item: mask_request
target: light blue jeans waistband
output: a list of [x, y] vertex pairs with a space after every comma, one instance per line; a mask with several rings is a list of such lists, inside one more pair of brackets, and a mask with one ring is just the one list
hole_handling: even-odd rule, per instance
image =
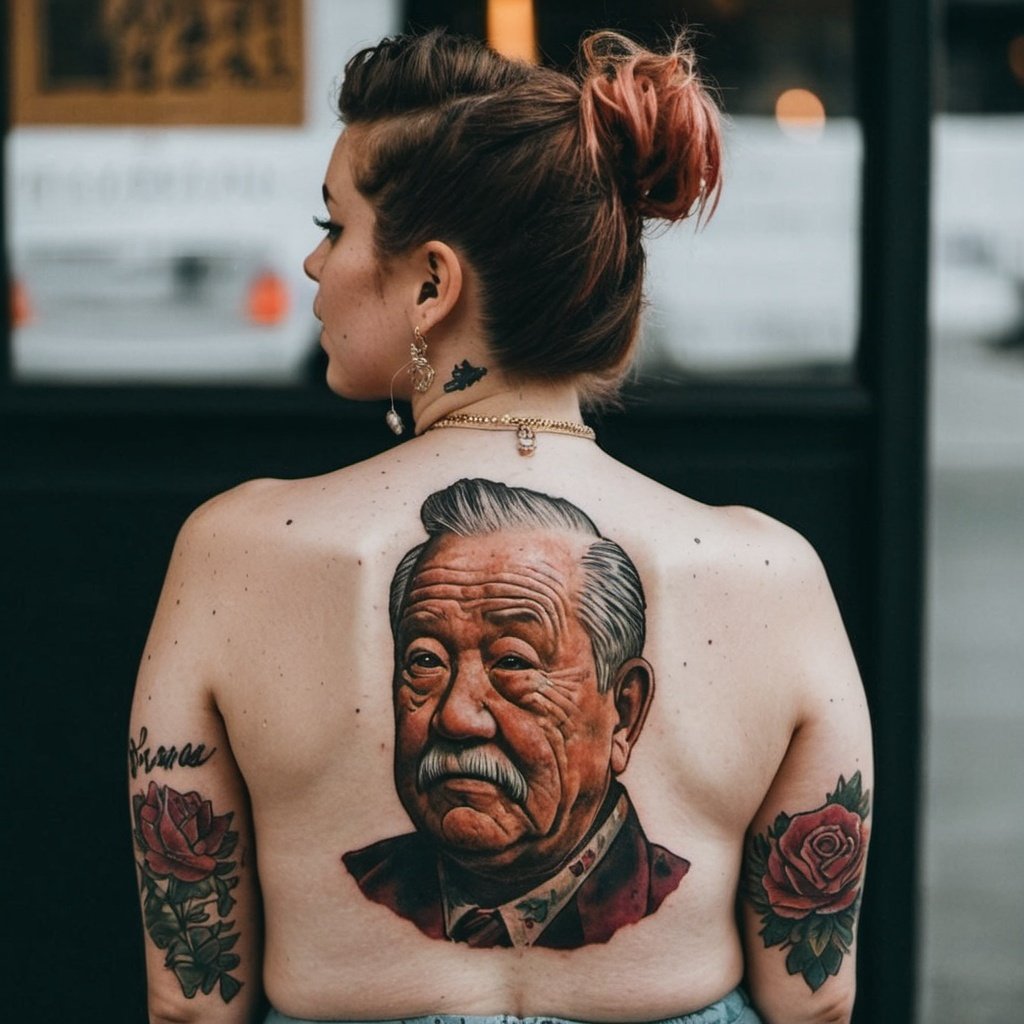
[[[477, 1016], [452, 1014], [439, 1014], [388, 1020], [357, 1022], [353, 1021], [317, 1022], [288, 1017], [272, 1009], [266, 1019], [265, 1024], [585, 1024], [578, 1021], [545, 1015], [524, 1017], [502, 1014]], [[653, 1024], [762, 1024], [761, 1019], [751, 1005], [742, 989], [737, 988], [721, 999], [699, 1011], [685, 1015], [669, 1018]]]

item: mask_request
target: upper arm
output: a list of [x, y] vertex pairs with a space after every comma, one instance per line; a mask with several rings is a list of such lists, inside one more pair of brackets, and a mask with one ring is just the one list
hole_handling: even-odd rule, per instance
[[179, 537], [141, 665], [132, 708], [129, 744], [129, 790], [133, 840], [144, 926], [150, 1013], [152, 1019], [248, 1022], [260, 995], [259, 901], [251, 822], [245, 786], [233, 757], [225, 725], [217, 709], [212, 686], [218, 655], [210, 604], [216, 588], [216, 558], [208, 516], [199, 515], [186, 524]]
[[849, 1021], [855, 989], [855, 932], [868, 842], [871, 792], [873, 784], [870, 725], [862, 685], [827, 579], [818, 559], [802, 541], [786, 601], [786, 622], [782, 646], [775, 656], [777, 684], [793, 688], [795, 715], [789, 746], [767, 794], [748, 830], [741, 886], [748, 983], [755, 1003], [769, 1024]]

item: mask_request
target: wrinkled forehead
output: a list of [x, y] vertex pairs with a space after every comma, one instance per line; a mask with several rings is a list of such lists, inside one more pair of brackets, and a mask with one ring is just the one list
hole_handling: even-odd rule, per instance
[[486, 572], [514, 568], [525, 570], [556, 569], [567, 578], [574, 579], [581, 573], [581, 559], [593, 539], [563, 531], [539, 529], [508, 530], [472, 536], [444, 534], [429, 541], [417, 568], [417, 574], [429, 567], [450, 566], [461, 570]]
[[581, 559], [591, 539], [580, 535], [548, 530], [500, 531], [469, 537], [445, 534], [429, 542], [412, 576], [406, 597], [406, 605], [439, 593], [460, 594], [469, 599], [500, 593], [540, 591], [563, 604], [575, 608], [583, 577]]

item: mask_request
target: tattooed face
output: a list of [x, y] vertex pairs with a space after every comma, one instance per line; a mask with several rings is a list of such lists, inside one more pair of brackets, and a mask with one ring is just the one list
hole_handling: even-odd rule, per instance
[[613, 737], [618, 723], [613, 692], [599, 693], [590, 639], [576, 612], [582, 573], [579, 562], [587, 540], [552, 531], [523, 531], [464, 537], [447, 535], [431, 543], [412, 577], [398, 632], [395, 669], [396, 787], [415, 826], [435, 836], [452, 857], [478, 870], [503, 869], [513, 864], [524, 873], [554, 868], [584, 836], [609, 788], [613, 770]]

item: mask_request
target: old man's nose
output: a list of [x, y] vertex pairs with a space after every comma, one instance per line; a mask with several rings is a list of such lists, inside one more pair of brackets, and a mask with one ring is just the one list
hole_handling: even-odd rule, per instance
[[449, 739], [490, 739], [497, 733], [495, 721], [486, 704], [494, 693], [481, 659], [477, 657], [461, 657], [455, 674], [433, 717], [433, 727], [438, 734]]

